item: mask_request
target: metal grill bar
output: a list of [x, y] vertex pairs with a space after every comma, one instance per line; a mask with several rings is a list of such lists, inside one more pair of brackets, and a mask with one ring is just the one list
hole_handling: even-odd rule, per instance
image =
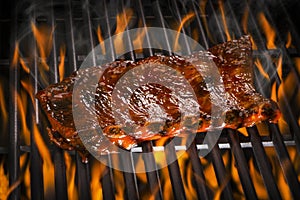
[[187, 151], [191, 160], [192, 165], [194, 173], [194, 177], [196, 185], [196, 189], [198, 197], [202, 197], [199, 199], [203, 199], [206, 200], [211, 199], [209, 194], [203, 171], [203, 168], [197, 152], [197, 149], [195, 141], [193, 141], [191, 145]]
[[237, 132], [230, 129], [227, 130], [227, 131], [229, 142], [230, 140], [230, 145], [235, 158], [236, 165], [244, 192], [247, 199], [257, 199], [257, 194], [256, 194], [254, 186], [249, 173], [249, 170], [245, 156], [243, 151], [238, 140], [237, 133]]
[[73, 68], [73, 72], [74, 71], [78, 69], [77, 65], [75, 48], [74, 29], [73, 19], [72, 10], [72, 0], [68, 0], [67, 5], [66, 14], [66, 18], [65, 22], [67, 38], [67, 44], [69, 48], [68, 47], [69, 64], [70, 68]]
[[269, 124], [269, 127], [271, 135], [277, 154], [282, 169], [286, 180], [288, 184], [294, 199], [300, 199], [300, 189], [299, 191], [300, 185], [298, 179], [289, 155], [287, 151], [286, 146], [284, 145], [282, 137], [276, 124]]
[[[53, 157], [55, 177], [55, 191], [56, 199], [68, 199], [67, 189], [66, 170], [65, 162], [64, 157], [64, 153], [62, 149], [55, 146], [54, 145]], [[56, 36], [56, 32], [54, 32], [53, 35], [53, 49], [51, 57], [53, 58], [53, 63], [49, 66], [50, 68], [49, 81], [51, 83], [57, 83], [59, 80], [57, 56]], [[56, 25], [54, 10], [54, 0], [51, 0], [51, 14], [50, 19], [51, 27], [55, 27]]]
[[[37, 186], [37, 188], [33, 188], [31, 188], [31, 193], [33, 193], [32, 198], [33, 199], [40, 199], [44, 197], [43, 170], [42, 171], [43, 163], [40, 153], [39, 153], [35, 137], [36, 132], [32, 131], [30, 135], [30, 147], [31, 151], [30, 158], [30, 173], [35, 174], [35, 176], [31, 176], [31, 182], [32, 184]], [[32, 76], [30, 76], [30, 83], [34, 86], [33, 97], [38, 91], [39, 77], [38, 54], [37, 49], [37, 44], [33, 36], [31, 36], [31, 38], [33, 43], [34, 61], [32, 68], [31, 66], [32, 72]], [[36, 114], [29, 119], [33, 120], [31, 122], [31, 130], [34, 130], [33, 127], [32, 123], [36, 123], [40, 131], [40, 122], [41, 124], [40, 118], [40, 114], [37, 108], [38, 108], [38, 102], [35, 98], [34, 105], [29, 105], [29, 113], [34, 113]], [[34, 9], [33, 12], [33, 19], [36, 19], [36, 9]], [[53, 194], [52, 193], [50, 194], [46, 194], [51, 198]], [[32, 107], [35, 106], [36, 110]], [[35, 192], [36, 189], [39, 191]]]
[[91, 199], [90, 180], [90, 174], [89, 165], [82, 162], [81, 159], [80, 155], [77, 153], [76, 154], [76, 166], [77, 166], [76, 170], [78, 186], [79, 195], [79, 199]]
[[[123, 172], [123, 174], [125, 182], [126, 187], [125, 188], [126, 193], [128, 200], [133, 199], [139, 199], [139, 195], [138, 190], [137, 183], [135, 175], [135, 173], [131, 173], [127, 172]], [[126, 154], [119, 156], [121, 162], [124, 167], [124, 169], [132, 169], [133, 172], [134, 172], [134, 168], [133, 164], [132, 155]]]
[[[143, 154], [143, 159], [144, 161], [147, 178], [147, 179], [151, 194], [155, 195], [155, 199], [162, 199], [162, 192], [157, 171], [150, 171], [157, 168], [155, 159], [153, 155], [154, 154]], [[148, 152], [153, 152], [153, 146], [151, 142], [146, 142], [142, 144], [142, 148], [143, 152], [147, 153]]]
[[[271, 166], [264, 150], [265, 146], [274, 146], [286, 181], [294, 198], [296, 199], [300, 198], [299, 189], [299, 181], [291, 160], [287, 151], [286, 145], [291, 144], [296, 144], [300, 153], [299, 127], [295, 118], [292, 118], [295, 114], [286, 100], [285, 103], [288, 108], [288, 114], [291, 114], [291, 120], [288, 120], [294, 134], [295, 142], [289, 141], [284, 141], [276, 125], [272, 124], [269, 125], [270, 134], [272, 141], [263, 142], [256, 127], [248, 128], [251, 143], [247, 142], [240, 142], [236, 132], [231, 130], [226, 130], [229, 143], [218, 143], [209, 155], [212, 159], [219, 186], [224, 189], [222, 195], [223, 198], [232, 199], [232, 188], [222, 158], [220, 149], [231, 149], [234, 156], [241, 183], [246, 197], [250, 199], [258, 199], [252, 182], [244, 153], [242, 148], [252, 148], [261, 174], [270, 198], [280, 199], [280, 194], [271, 170]], [[31, 134], [31, 141], [30, 150], [27, 146], [18, 147], [20, 128], [16, 93], [12, 93], [10, 97], [10, 138], [12, 144], [9, 148], [9, 157], [11, 161], [9, 164], [10, 180], [10, 184], [14, 183], [18, 178], [20, 174], [19, 163], [20, 149], [26, 152], [30, 152], [31, 160], [31, 173], [35, 176], [31, 176], [32, 192], [31, 191], [32, 199], [51, 198], [55, 194], [45, 197], [43, 191], [42, 159], [41, 159], [34, 140], [34, 135]], [[208, 200], [212, 197], [206, 184], [200, 159], [197, 154], [197, 149], [206, 148], [193, 142], [188, 151], [194, 174], [194, 181], [198, 196]], [[67, 199], [67, 190], [64, 158], [63, 151], [57, 147], [53, 147], [53, 158], [55, 169], [55, 190], [56, 198], [63, 199]], [[67, 30], [68, 59], [70, 67], [76, 70], [78, 66], [76, 54], [73, 23], [72, 6], [72, 0], [69, 0], [66, 8], [68, 12], [65, 22]], [[79, 155], [76, 153], [76, 164], [77, 168], [76, 175], [79, 192], [80, 199], [90, 199], [90, 177], [89, 166], [82, 163]], [[168, 166], [168, 168], [175, 199], [183, 199], [187, 198], [184, 189], [178, 162], [177, 161]], [[106, 167], [100, 180], [102, 184], [102, 190], [104, 199], [115, 199], [115, 193], [112, 172], [112, 168]], [[135, 199], [140, 198], [139, 189], [136, 178], [135, 173], [128, 173], [123, 173], [126, 186], [125, 191], [127, 199]], [[163, 195], [158, 172], [147, 172], [147, 182], [151, 192], [156, 194], [155, 199], [162, 199]], [[92, 49], [94, 46], [92, 22], [88, 0], [80, 0], [79, 2], [84, 4], [83, 11], [83, 21], [87, 23], [89, 40], [88, 49]], [[49, 79], [51, 83], [57, 82], [59, 77], [57, 67], [57, 51], [55, 33], [53, 39], [53, 65], [51, 64], [51, 68]], [[20, 70], [16, 68], [10, 68], [10, 79], [11, 91], [19, 92]], [[136, 0], [134, 5], [138, 14], [137, 18], [141, 18], [143, 26], [146, 26], [146, 13], [141, 0]], [[155, 8], [153, 13], [161, 26], [166, 27], [163, 13], [160, 8], [160, 4], [158, 1], [152, 2]], [[39, 77], [37, 56], [35, 56], [33, 68], [33, 78], [30, 79], [34, 86], [34, 92], [37, 92], [38, 77]], [[201, 24], [201, 20], [195, 4], [192, 2], [192, 10], [196, 12], [196, 17], [206, 48], [208, 45], [205, 34]], [[156, 150], [166, 150], [167, 160], [177, 155], [175, 151], [186, 147], [172, 146], [166, 149], [157, 147]], [[222, 25], [217, 18], [216, 11], [212, 2], [208, 2], [211, 8], [222, 40], [226, 41], [223, 34]], [[132, 38], [125, 34], [125, 44], [130, 46], [131, 52], [124, 57], [135, 60], [136, 56], [133, 51]], [[104, 15], [109, 37], [111, 36], [111, 25], [109, 21], [109, 14], [106, 5], [106, 1], [103, 1]], [[132, 151], [136, 151], [150, 152], [154, 151], [150, 141], [137, 148]], [[172, 0], [171, 3], [179, 22], [183, 19], [178, 6], [178, 1]], [[155, 167], [155, 160], [153, 156], [149, 157], [145, 156], [143, 158], [146, 167]], [[228, 7], [238, 32], [241, 33], [229, 1], [224, 2]], [[128, 167], [133, 167], [133, 159], [131, 154], [129, 157], [119, 159]], [[113, 40], [110, 39], [110, 43], [105, 50], [111, 52], [112, 58], [116, 58]], [[52, 6], [50, 23], [54, 28], [56, 19], [54, 13], [54, 0], [50, 1]], [[12, 200], [20, 198], [19, 189], [14, 190], [11, 196]], [[36, 118], [31, 120], [41, 126], [40, 114], [37, 110]], [[273, 78], [279, 87], [281, 81], [276, 73]], [[14, 28], [13, 34], [16, 32], [17, 26], [16, 16], [13, 16]], [[264, 42], [262, 36], [257, 27], [257, 33], [262, 45]], [[148, 53], [145, 50], [143, 56], [153, 55], [151, 48]], [[250, 11], [250, 19], [256, 27], [255, 21]], [[146, 41], [150, 44], [149, 36], [146, 35]], [[122, 0], [122, 12], [124, 12], [124, 3]], [[107, 159], [111, 160], [111, 155], [107, 154]], [[184, 28], [181, 32], [188, 33]], [[259, 84], [260, 90], [264, 89]], [[34, 111], [32, 106], [29, 111]], [[261, 49], [266, 50], [265, 45]], [[284, 49], [283, 55], [287, 55]], [[14, 43], [16, 38], [12, 37]], [[95, 64], [95, 54], [93, 58]], [[130, 29], [127, 26], [125, 30]], [[36, 46], [34, 51], [36, 54]]]
[[[101, 178], [101, 182], [103, 189], [102, 188], [103, 199], [115, 199], [113, 183], [112, 170], [110, 167], [105, 166], [105, 168], [103, 172], [103, 174]], [[107, 156], [106, 161], [106, 162], [111, 164], [110, 156]], [[102, 159], [104, 159], [103, 157]]]
[[[9, 137], [9, 141], [10, 145], [8, 150], [9, 154], [9, 184], [11, 186], [18, 181], [20, 174], [20, 167], [19, 158], [20, 154], [19, 145], [19, 135], [20, 127], [18, 110], [17, 97], [17, 93], [20, 87], [19, 76], [19, 70], [18, 63], [14, 64], [16, 65], [11, 65], [9, 71], [9, 85], [10, 89], [9, 100], [9, 130], [10, 134]], [[17, 9], [10, 8], [13, 10], [11, 18], [12, 19], [11, 34], [12, 34], [11, 39], [11, 44], [16, 45], [17, 37], [17, 26], [18, 28], [17, 19]], [[12, 200], [16, 200], [20, 198], [20, 187], [18, 187], [11, 193], [10, 198]], [[10, 50], [11, 61], [14, 58], [15, 46], [13, 46]], [[11, 4], [14, 6], [14, 3]]]
[[186, 197], [184, 189], [179, 166], [177, 159], [176, 160], [175, 146], [173, 142], [174, 141], [170, 141], [168, 145], [165, 150], [166, 158], [167, 162], [172, 164], [169, 164], [168, 166], [169, 174], [171, 181], [173, 190], [174, 198], [178, 200], [182, 200], [186, 199]]
[[216, 176], [219, 186], [219, 187], [223, 189], [222, 194], [222, 199], [233, 199], [232, 193], [232, 189], [230, 185], [230, 178], [227, 173], [225, 167], [224, 162], [223, 162], [220, 150], [218, 147], [218, 145], [215, 145], [209, 154], [209, 156], [211, 156], [213, 164], [215, 170]]
[[248, 132], [250, 136], [251, 141], [253, 148], [254, 155], [261, 174], [269, 196], [272, 199], [280, 199], [281, 195], [280, 194], [271, 170], [272, 168], [261, 142], [262, 142], [257, 129], [255, 125], [254, 127], [248, 128], [247, 129]]

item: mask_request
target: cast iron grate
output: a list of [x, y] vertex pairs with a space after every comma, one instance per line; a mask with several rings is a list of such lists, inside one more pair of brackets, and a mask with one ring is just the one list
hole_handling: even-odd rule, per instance
[[[180, 31], [190, 36], [195, 28], [199, 34], [198, 41], [206, 48], [213, 44], [211, 36], [216, 44], [227, 40], [219, 8], [219, 1], [208, 1], [206, 7], [206, 14], [200, 12], [202, 4], [194, 1], [149, 1], [136, 0], [132, 1], [119, 1], [69, 0], [64, 3], [53, 0], [49, 2], [27, 1], [10, 5], [14, 8], [11, 16], [4, 16], [3, 19], [9, 19], [11, 26], [10, 44], [11, 48], [10, 54], [13, 59], [15, 45], [21, 36], [29, 32], [31, 22], [37, 25], [46, 24], [52, 27], [56, 27], [53, 37], [52, 51], [47, 61], [50, 67], [49, 75], [49, 83], [59, 82], [58, 64], [60, 60], [59, 51], [61, 43], [65, 42], [66, 48], [66, 76], [78, 68], [87, 54], [97, 43], [96, 27], [100, 24], [105, 38], [111, 37], [116, 27], [116, 16], [126, 8], [133, 8], [135, 15], [125, 30], [139, 26], [146, 26], [151, 25], [168, 28], [172, 27], [172, 23], [180, 23], [189, 12], [195, 13], [195, 20]], [[247, 128], [250, 137], [245, 137], [233, 130], [224, 130], [219, 143], [213, 149], [207, 157], [212, 162], [218, 184], [222, 189], [222, 199], [233, 199], [235, 189], [230, 179], [222, 155], [225, 151], [229, 151], [233, 154], [234, 160], [245, 197], [249, 199], [259, 199], [249, 170], [247, 150], [253, 154], [268, 195], [272, 199], [281, 199], [282, 195], [278, 188], [266, 150], [268, 146], [275, 149], [286, 182], [294, 199], [300, 199], [299, 172], [294, 167], [287, 149], [289, 146], [296, 147], [299, 155], [300, 137], [297, 109], [293, 108], [289, 101], [285, 99], [283, 105], [285, 117], [292, 134], [288, 135], [281, 134], [278, 125], [268, 124], [269, 136], [260, 137], [258, 127]], [[21, 126], [19, 108], [17, 101], [17, 94], [11, 91], [20, 92], [20, 79], [23, 75], [19, 65], [8, 61], [8, 57], [2, 58], [0, 64], [8, 66], [10, 91], [9, 100], [9, 145], [0, 148], [0, 153], [9, 157], [8, 168], [10, 185], [19, 180], [23, 172], [20, 168], [20, 156], [25, 152], [29, 152], [31, 191], [31, 199], [52, 199], [68, 199], [65, 158], [63, 150], [51, 145], [51, 154], [55, 169], [55, 192], [48, 194], [44, 194], [43, 175], [43, 162], [38, 150], [35, 137], [31, 132], [30, 146], [22, 145], [20, 136]], [[299, 74], [292, 62], [292, 57], [299, 57], [299, 37], [292, 18], [288, 20], [295, 48], [287, 48], [283, 45], [285, 29], [282, 29], [276, 18], [268, 9], [272, 9], [267, 2], [243, 1], [245, 2], [223, 1], [227, 16], [231, 19], [229, 29], [238, 37], [245, 33], [240, 24], [241, 14], [238, 9], [247, 7], [249, 11], [249, 32], [257, 43], [257, 49], [253, 54], [266, 60], [282, 55], [286, 66], [283, 76], [292, 73], [296, 74], [299, 83]], [[194, 174], [192, 178], [197, 195], [199, 199], [210, 199], [215, 195], [205, 182], [204, 169], [197, 153], [202, 147], [200, 135], [187, 150]], [[76, 158], [76, 181], [80, 199], [91, 199], [90, 186], [91, 177], [90, 164], [82, 164], [78, 153], [70, 152]], [[268, 50], [263, 32], [259, 29], [255, 14], [262, 9], [275, 28], [279, 47], [275, 50]], [[172, 185], [172, 191], [174, 199], [189, 199], [184, 187], [183, 178], [178, 162], [176, 161], [167, 167]], [[28, 51], [25, 56], [33, 52], [30, 81], [33, 87], [33, 94], [46, 85], [42, 84], [38, 65], [39, 59], [37, 55], [38, 47], [36, 43], [32, 41], [23, 51]], [[123, 172], [124, 181], [126, 186], [124, 190], [125, 198], [130, 199], [142, 198], [144, 189], [138, 181], [135, 173]], [[101, 179], [103, 199], [115, 199], [116, 188], [113, 169], [105, 167]], [[161, 183], [161, 170], [146, 173], [147, 179], [146, 189], [158, 199], [163, 199], [163, 189]], [[34, 105], [28, 105], [29, 113], [35, 113], [34, 117], [26, 118], [28, 124], [36, 123], [40, 131], [46, 135], [44, 119], [38, 108], [38, 104], [36, 100]], [[133, 51], [125, 55], [125, 58], [135, 60], [139, 58], [154, 55], [155, 51], [149, 49], [138, 55]], [[255, 80], [260, 92], [266, 96], [270, 95], [268, 88], [264, 88], [264, 84], [259, 78]], [[10, 195], [10, 199], [20, 199], [22, 189], [19, 185]], [[146, 166], [155, 165], [154, 157], [146, 155], [143, 159]], [[153, 151], [152, 143], [148, 142], [139, 147], [146, 152]], [[276, 72], [271, 81], [276, 83], [276, 89], [280, 86], [282, 80]], [[209, 36], [205, 30], [204, 21], [208, 21], [208, 26], [213, 27], [215, 31]], [[168, 156], [175, 156], [176, 146], [165, 150]], [[132, 165], [133, 159], [129, 158], [120, 158], [124, 165]], [[7, 20], [1, 20], [1, 26], [7, 25]], [[113, 43], [108, 48], [115, 54]], [[125, 41], [132, 46], [132, 38]], [[106, 155], [107, 159], [111, 161], [111, 155]], [[33, 35], [27, 37], [34, 41]], [[290, 9], [283, 5], [282, 9]], [[28, 126], [32, 132], [33, 126]], [[282, 14], [288, 16], [287, 11]]]

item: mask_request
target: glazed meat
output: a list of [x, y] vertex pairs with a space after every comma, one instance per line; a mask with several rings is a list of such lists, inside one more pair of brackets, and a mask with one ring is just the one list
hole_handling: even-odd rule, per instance
[[[212, 108], [221, 109], [224, 122], [221, 128], [227, 128], [236, 129], [242, 127], [248, 127], [262, 121], [276, 123], [281, 114], [276, 103], [256, 92], [253, 85], [252, 49], [249, 36], [244, 36], [238, 40], [234, 40], [212, 47], [206, 52], [199, 52], [185, 57], [175, 56], [153, 56], [136, 62], [130, 61], [117, 61], [105, 65], [106, 69], [100, 78], [96, 88], [94, 112], [105, 136], [113, 143], [127, 150], [144, 141], [158, 139], [162, 137], [173, 137], [182, 132], [180, 123], [183, 119], [185, 124], [197, 124], [197, 132], [206, 132], [211, 123], [212, 117]], [[51, 141], [63, 149], [71, 150], [76, 149], [85, 161], [88, 154], [79, 137], [78, 132], [75, 128], [72, 112], [72, 95], [74, 83], [80, 77], [89, 75], [74, 72], [71, 76], [56, 84], [51, 85], [45, 89], [40, 91], [36, 95], [51, 124], [51, 129], [48, 130]], [[131, 94], [124, 104], [116, 105], [112, 101], [113, 92], [121, 78], [124, 83], [132, 81], [132, 77], [138, 79], [150, 77], [153, 71], [145, 69], [154, 69], [160, 74], [165, 74], [164, 68], [158, 66], [166, 66], [174, 70], [168, 72], [168, 80], [176, 79], [179, 75], [185, 78], [193, 89], [199, 108], [199, 117], [195, 119], [188, 116], [182, 117], [180, 102], [182, 102], [181, 97], [174, 95], [171, 89], [161, 84], [150, 82], [135, 89]], [[216, 64], [222, 80], [211, 89], [207, 85], [205, 74], [199, 73], [195, 65], [204, 71], [209, 69], [205, 59]], [[211, 90], [224, 92], [224, 96], [218, 96], [218, 92], [212, 94]], [[89, 68], [89, 74], [97, 71], [97, 67]], [[82, 102], [83, 109], [89, 109], [89, 105]], [[117, 112], [119, 120], [116, 121], [114, 112]], [[131, 76], [124, 76], [127, 72], [132, 72]], [[119, 107], [113, 111], [113, 106]], [[82, 115], [82, 120], [87, 119]], [[119, 94], [121, 100], [123, 96]]]

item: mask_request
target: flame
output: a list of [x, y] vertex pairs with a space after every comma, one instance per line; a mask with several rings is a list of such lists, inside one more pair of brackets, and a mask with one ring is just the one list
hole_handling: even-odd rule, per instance
[[49, 196], [48, 195], [53, 193], [54, 189], [54, 167], [53, 163], [51, 159], [51, 155], [48, 148], [47, 147], [36, 124], [34, 124], [33, 127], [33, 135], [35, 140], [38, 145], [37, 146], [38, 149], [40, 154], [43, 161], [43, 172], [44, 188], [45, 196]]
[[[137, 35], [133, 41], [133, 45], [136, 50], [136, 53], [142, 53], [143, 47], [142, 48], [143, 44], [143, 43], [146, 33], [147, 29], [145, 26], [142, 30], [141, 28], [137, 33]], [[140, 27], [142, 24], [140, 19], [140, 23], [139, 21]]]
[[281, 54], [278, 59], [276, 64], [277, 72], [279, 76], [281, 83], [283, 80], [283, 72], [282, 65], [283, 57]]
[[[117, 15], [116, 20], [116, 27], [115, 34], [123, 33], [128, 25], [133, 15], [133, 10], [128, 8], [127, 8], [122, 11], [122, 12]], [[117, 37], [115, 37], [114, 44], [115, 47], [117, 47], [116, 49], [116, 53], [120, 55], [125, 48], [124, 45], [124, 41], [123, 34], [122, 34]]]
[[174, 199], [173, 196], [172, 192], [169, 191], [172, 191], [172, 187], [170, 178], [168, 174], [168, 169], [169, 168], [165, 167], [161, 169], [162, 174], [161, 179], [161, 185], [163, 192], [163, 199]]
[[92, 174], [91, 179], [91, 183], [90, 181], [91, 186], [91, 190], [92, 198], [94, 200], [98, 200], [101, 196], [102, 198], [102, 188], [100, 180], [102, 178], [100, 177], [109, 172], [106, 170], [107, 168], [99, 162], [95, 162], [94, 164], [93, 162], [91, 173]]
[[0, 199], [2, 200], [2, 199], [4, 200], [8, 198], [9, 192], [9, 181], [8, 176], [9, 175], [5, 174], [4, 169], [4, 164], [5, 163], [1, 162], [0, 167]]
[[106, 54], [106, 51], [104, 43], [104, 38], [102, 36], [102, 31], [100, 27], [100, 25], [98, 25], [97, 30], [97, 37], [99, 42], [101, 46], [102, 54]]
[[221, 1], [219, 0], [218, 2], [221, 14], [223, 24], [225, 33], [227, 38], [227, 41], [230, 41], [231, 40], [231, 36], [230, 36], [227, 24], [225, 15], [224, 10], [224, 8], [223, 1]]
[[258, 15], [259, 20], [258, 20], [262, 29], [263, 30], [267, 40], [267, 44], [266, 45], [268, 49], [275, 49], [276, 47], [275, 43], [276, 35], [274, 28], [271, 25], [268, 21], [264, 14], [265, 13], [260, 12]]
[[49, 70], [49, 66], [47, 63], [47, 59], [52, 49], [54, 28], [46, 25], [42, 25], [38, 27], [32, 22], [31, 23], [31, 27], [33, 35], [36, 41], [36, 44], [38, 48], [38, 51], [39, 57], [34, 59], [38, 59], [38, 63], [37, 61], [38, 66], [40, 79], [44, 85], [48, 85], [48, 77], [46, 72], [50, 71]]
[[27, 112], [27, 95], [23, 92], [20, 93], [22, 94], [17, 94], [17, 102], [20, 116], [22, 136], [24, 137], [24, 141], [26, 145], [29, 145], [30, 143], [30, 131], [27, 124], [26, 114]]
[[263, 180], [259, 172], [255, 167], [253, 158], [251, 158], [249, 162], [249, 169], [251, 178], [253, 181], [254, 187], [258, 197], [262, 199], [268, 199], [267, 191], [266, 190], [264, 185]]
[[60, 62], [58, 66], [59, 72], [60, 81], [62, 81], [64, 77], [65, 69], [64, 62], [65, 64], [65, 58], [66, 48], [64, 44], [60, 49]]
[[285, 47], [288, 48], [292, 47], [292, 39], [291, 32], [288, 32], [287, 37], [287, 41]]
[[[8, 126], [7, 125], [8, 119], [8, 111], [7, 113], [5, 98], [4, 99], [5, 95], [3, 89], [4, 85], [1, 79], [0, 82], [0, 107], [2, 118], [2, 123], [4, 127]], [[4, 128], [5, 131], [6, 128]]]
[[[36, 40], [39, 51], [40, 56], [45, 67], [49, 67], [48, 66], [46, 63], [46, 59], [49, 55], [51, 51], [52, 47], [53, 38], [54, 28], [52, 28], [48, 26], [40, 26], [39, 28], [32, 22], [31, 21], [31, 26], [33, 34]], [[48, 68], [47, 68], [48, 70], [50, 69]]]
[[123, 177], [123, 173], [120, 171], [116, 170], [112, 171], [114, 172], [114, 180], [119, 180], [114, 182], [115, 183], [116, 193], [116, 197], [115, 195], [116, 200], [121, 200], [125, 198], [124, 194], [125, 192], [124, 193], [125, 187], [125, 183]]
[[75, 164], [72, 160], [70, 156], [67, 152], [64, 152], [64, 157], [66, 165], [66, 170], [67, 186], [68, 186], [67, 190], [68, 194], [68, 198], [74, 200], [78, 199], [78, 193], [77, 188], [75, 184], [75, 176], [76, 168]]
[[244, 32], [247, 33], [248, 33], [248, 27], [249, 13], [249, 8], [250, 7], [246, 6], [243, 17], [242, 18], [242, 27]]
[[19, 59], [21, 66], [25, 72], [29, 74], [30, 73], [30, 69], [26, 64], [26, 63], [23, 58], [20, 57]]
[[[23, 182], [26, 197], [30, 198], [29, 197], [31, 196], [31, 192], [30, 175], [30, 165], [27, 163], [26, 162], [28, 156], [29, 156], [27, 152], [26, 154], [22, 154], [20, 157], [20, 167], [21, 169], [25, 167], [25, 169], [23, 177], [23, 181], [22, 184]], [[28, 164], [27, 165], [27, 166], [24, 165]]]
[[183, 18], [179, 25], [179, 27], [177, 29], [178, 35], [177, 33], [176, 38], [174, 42], [174, 51], [180, 51], [180, 46], [178, 41], [179, 39], [180, 33], [182, 29], [185, 26], [183, 25], [188, 25], [195, 16], [195, 13], [191, 12], [189, 13], [185, 16]]
[[16, 42], [14, 51], [12, 61], [12, 67], [13, 67], [17, 66], [19, 59], [19, 44], [20, 43]]
[[294, 58], [295, 67], [298, 74], [300, 74], [300, 58], [298, 57], [296, 58]]
[[256, 59], [254, 63], [257, 68], [259, 71], [262, 76], [263, 74], [263, 77], [269, 81], [270, 79], [269, 75], [265, 71], [259, 59]]
[[185, 151], [178, 160], [178, 162], [182, 177], [184, 189], [186, 193], [187, 198], [191, 199], [195, 199], [197, 198], [197, 194], [194, 185], [193, 187], [192, 179], [194, 172], [193, 173], [191, 162], [187, 162], [189, 161], [189, 157], [187, 153]]
[[[215, 41], [214, 40], [211, 33], [210, 32], [208, 24], [206, 17], [202, 18], [202, 21], [206, 32], [208, 37], [211, 41]], [[206, 15], [206, 11], [205, 13], [206, 7], [208, 0], [202, 0], [204, 1], [200, 1], [199, 4], [200, 14], [204, 16]]]

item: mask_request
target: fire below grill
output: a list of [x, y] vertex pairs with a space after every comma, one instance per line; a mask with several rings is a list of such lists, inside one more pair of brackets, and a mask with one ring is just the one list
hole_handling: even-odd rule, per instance
[[[1, 72], [0, 87], [0, 119], [3, 123], [0, 127], [0, 199], [86, 199], [211, 199], [215, 198], [230, 199], [287, 199], [291, 198], [300, 199], [300, 158], [300, 112], [299, 79], [300, 69], [300, 40], [297, 22], [299, 18], [299, 2], [290, 0], [274, 2], [264, 1], [184, 1], [170, 0], [166, 1], [142, 0], [123, 1], [69, 0], [63, 3], [57, 0], [45, 1], [26, 1], [19, 2], [2, 2], [0, 14], [1, 39], [0, 68]], [[283, 115], [278, 124], [261, 123], [249, 128], [243, 128], [236, 130], [224, 129], [218, 142], [207, 156], [200, 158], [198, 153], [208, 148], [203, 144], [204, 134], [199, 132], [190, 146], [186, 146], [170, 142], [167, 148], [157, 142], [146, 142], [132, 149], [128, 157], [122, 157], [116, 151], [102, 156], [112, 166], [116, 163], [126, 166], [134, 171], [138, 167], [158, 170], [142, 173], [123, 172], [103, 164], [91, 156], [88, 164], [82, 163], [79, 155], [73, 151], [64, 151], [49, 143], [46, 127], [50, 126], [33, 94], [52, 83], [58, 82], [79, 68], [87, 54], [102, 41], [114, 35], [133, 28], [150, 26], [173, 29], [188, 35], [201, 44], [206, 49], [215, 44], [238, 38], [245, 34], [251, 35], [254, 55], [255, 83], [257, 90], [266, 97], [270, 98], [278, 103]], [[169, 54], [157, 49], [142, 49], [133, 51], [133, 47], [143, 41], [151, 42], [147, 30], [134, 38], [124, 35], [123, 46], [128, 46], [131, 51], [119, 58], [135, 60], [157, 54]], [[122, 46], [116, 46], [116, 41], [109, 40], [108, 46], [101, 46], [115, 59]], [[178, 151], [185, 151], [179, 158], [166, 167], [159, 168], [159, 162], [172, 160]], [[137, 156], [139, 152], [155, 152]]]

